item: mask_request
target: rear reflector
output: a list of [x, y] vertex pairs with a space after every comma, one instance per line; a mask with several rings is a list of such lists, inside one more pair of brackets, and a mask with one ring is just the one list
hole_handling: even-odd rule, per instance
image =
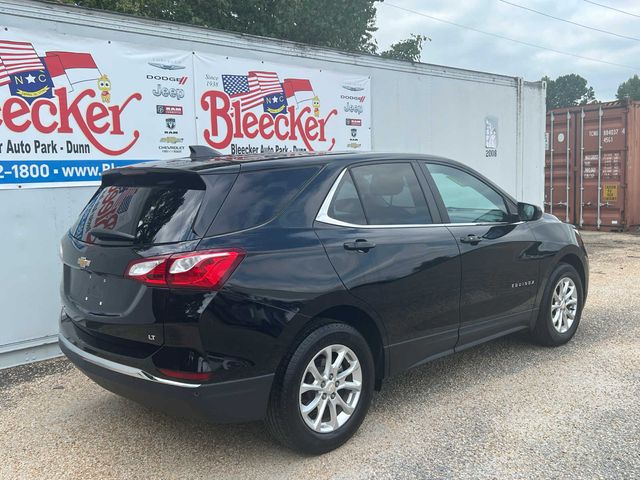
[[212, 379], [212, 372], [192, 372], [160, 368], [158, 369], [164, 376], [180, 379], [196, 381], [206, 381]]
[[217, 290], [221, 287], [245, 256], [244, 250], [236, 249], [226, 249], [224, 250], [210, 250], [175, 254], [170, 256], [146, 258], [130, 262], [125, 273], [125, 277], [153, 286], [196, 289]]

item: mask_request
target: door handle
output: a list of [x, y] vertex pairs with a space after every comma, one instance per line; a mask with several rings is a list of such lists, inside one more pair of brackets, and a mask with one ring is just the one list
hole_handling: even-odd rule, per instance
[[367, 253], [370, 249], [375, 248], [376, 244], [363, 239], [359, 239], [352, 242], [345, 242], [343, 247], [347, 250], [353, 250]]
[[478, 237], [478, 236], [474, 234], [470, 234], [465, 237], [461, 237], [460, 240], [461, 243], [467, 243], [472, 245], [476, 245], [482, 241], [482, 237]]

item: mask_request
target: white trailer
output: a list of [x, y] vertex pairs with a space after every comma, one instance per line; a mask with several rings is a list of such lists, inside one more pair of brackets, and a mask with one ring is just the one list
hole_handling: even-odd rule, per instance
[[[4, 252], [0, 275], [0, 368], [58, 355], [57, 332], [61, 270], [57, 244], [95, 190], [101, 170], [140, 161], [181, 156], [189, 144], [208, 144], [227, 152], [306, 149], [363, 150], [430, 153], [461, 161], [480, 171], [522, 201], [543, 205], [544, 179], [545, 85], [540, 82], [526, 82], [519, 78], [420, 63], [415, 64], [262, 38], [27, 0], [0, 0], [0, 101], [0, 251]], [[16, 48], [22, 54], [20, 63], [11, 54]]]

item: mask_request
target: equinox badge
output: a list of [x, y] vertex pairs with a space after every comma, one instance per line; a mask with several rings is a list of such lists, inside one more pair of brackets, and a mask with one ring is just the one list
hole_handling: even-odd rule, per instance
[[89, 260], [85, 257], [84, 256], [78, 258], [77, 262], [81, 269], [82, 267], [83, 269], [89, 267], [91, 263], [91, 260]]

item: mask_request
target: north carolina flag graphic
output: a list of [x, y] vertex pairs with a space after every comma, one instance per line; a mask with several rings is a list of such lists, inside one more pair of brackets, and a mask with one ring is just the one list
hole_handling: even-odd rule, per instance
[[311, 82], [307, 79], [285, 79], [283, 82], [283, 87], [286, 99], [294, 97], [297, 104], [307, 101], [311, 101], [315, 95], [312, 88]]
[[58, 51], [47, 51], [44, 60], [53, 79], [60, 78], [65, 75], [71, 85], [82, 82], [96, 80], [101, 76], [101, 74], [91, 54], [85, 53]]
[[30, 101], [43, 96], [49, 96], [54, 85], [58, 87], [67, 87], [71, 92], [74, 84], [98, 79], [101, 74], [91, 54], [85, 53], [62, 51], [47, 51], [45, 57], [39, 57], [31, 43], [6, 40], [0, 40], [0, 86], [9, 85], [13, 95], [18, 95]]

